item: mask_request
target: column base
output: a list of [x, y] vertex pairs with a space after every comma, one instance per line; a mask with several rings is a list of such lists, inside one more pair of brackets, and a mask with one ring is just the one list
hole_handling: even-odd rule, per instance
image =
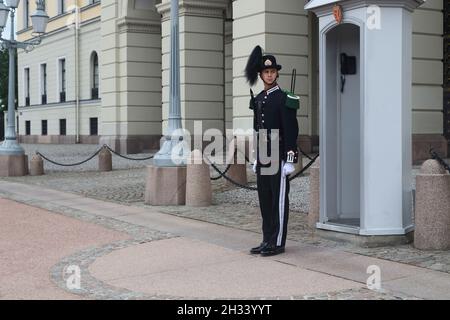
[[145, 195], [145, 204], [156, 206], [172, 206], [185, 205], [186, 201], [186, 181], [187, 167], [159, 167], [151, 165], [147, 167], [147, 175]]
[[372, 248], [388, 246], [392, 246], [408, 244], [413, 242], [414, 238], [414, 232], [410, 232], [403, 235], [389, 235], [369, 236], [346, 233], [339, 232], [327, 230], [317, 229], [314, 232], [314, 236], [321, 238], [338, 242], [349, 243], [358, 246], [368, 248]]
[[29, 174], [28, 159], [28, 155], [0, 155], [0, 177], [14, 177], [25, 176]]

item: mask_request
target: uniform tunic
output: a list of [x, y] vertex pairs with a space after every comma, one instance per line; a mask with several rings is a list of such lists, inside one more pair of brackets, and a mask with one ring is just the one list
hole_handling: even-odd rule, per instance
[[[255, 132], [257, 133], [256, 146], [253, 150], [256, 150], [257, 168], [257, 180], [258, 194], [263, 222], [263, 241], [280, 247], [285, 247], [289, 214], [289, 199], [288, 195], [290, 190], [289, 177], [283, 176], [282, 171], [283, 165], [287, 162], [295, 163], [298, 161], [297, 140], [299, 132], [297, 117], [297, 110], [299, 107], [299, 97], [286, 92], [284, 92], [278, 85], [266, 91], [263, 91], [253, 99], [251, 100], [250, 107], [254, 112], [254, 119], [253, 123]], [[267, 145], [267, 156], [271, 158], [271, 144], [274, 140], [278, 140], [279, 144], [279, 155], [278, 159], [273, 158], [269, 163], [261, 163], [261, 152], [259, 145], [261, 138]], [[277, 169], [273, 170], [274, 174], [268, 174], [261, 170], [274, 164]], [[274, 130], [274, 129], [278, 129], [279, 137]], [[293, 153], [293, 156], [289, 157], [289, 152]], [[260, 134], [267, 131], [267, 134]]]

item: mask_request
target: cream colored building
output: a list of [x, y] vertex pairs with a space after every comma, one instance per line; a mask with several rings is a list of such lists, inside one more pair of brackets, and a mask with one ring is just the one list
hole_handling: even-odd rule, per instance
[[[47, 12], [51, 18], [42, 44], [29, 53], [19, 52], [19, 130], [21, 142], [56, 143], [107, 143], [119, 151], [132, 153], [159, 147], [159, 140], [167, 125], [169, 96], [170, 1], [128, 0], [66, 0], [62, 1], [47, 1]], [[259, 43], [267, 53], [275, 54], [282, 65], [280, 83], [285, 89], [290, 89], [292, 69], [296, 69], [296, 92], [301, 98], [301, 109], [298, 114], [301, 135], [298, 141], [305, 152], [312, 152], [318, 144], [318, 45], [317, 18], [304, 10], [305, 0], [180, 0], [181, 107], [184, 127], [193, 131], [195, 121], [202, 121], [203, 130], [215, 128], [249, 129], [252, 124], [252, 114], [248, 107], [249, 91], [243, 72], [249, 53]], [[415, 11], [413, 23], [413, 151], [415, 160], [426, 159], [430, 144], [446, 154], [449, 146], [443, 132], [450, 133], [450, 106], [444, 95], [448, 83], [444, 84], [444, 73], [449, 64], [444, 62], [444, 15], [449, 26], [449, 6], [445, 0], [429, 0]], [[34, 11], [34, 1], [22, 1], [18, 11], [18, 40], [25, 40], [31, 38], [31, 28], [25, 17]], [[79, 28], [74, 27], [74, 21], [79, 21]]]

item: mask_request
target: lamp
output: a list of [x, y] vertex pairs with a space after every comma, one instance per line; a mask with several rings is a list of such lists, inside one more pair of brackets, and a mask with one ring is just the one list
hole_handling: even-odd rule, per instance
[[15, 9], [19, 6], [20, 0], [6, 0], [6, 5], [11, 8]]
[[6, 25], [9, 13], [10, 10], [6, 7], [3, 0], [0, 0], [0, 30], [2, 30]]
[[32, 15], [31, 16], [32, 24], [34, 32], [38, 34], [42, 34], [45, 33], [49, 18], [45, 11], [45, 6], [43, 0], [36, 0], [37, 8], [36, 12]]

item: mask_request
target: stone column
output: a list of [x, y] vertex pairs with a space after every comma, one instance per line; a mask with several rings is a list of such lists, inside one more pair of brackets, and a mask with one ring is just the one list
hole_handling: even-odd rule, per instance
[[[235, 0], [233, 5], [233, 129], [251, 129], [253, 113], [248, 109], [249, 99], [249, 87], [244, 76], [244, 70], [249, 55], [256, 45], [261, 45], [267, 54], [274, 54], [277, 58], [278, 63], [282, 65], [279, 82], [283, 89], [290, 90], [291, 82], [291, 74], [294, 67], [297, 71], [296, 88], [296, 94], [301, 96], [301, 107], [298, 113], [300, 132], [299, 142], [304, 151], [310, 152], [310, 138], [311, 134], [309, 97], [308, 95], [309, 81], [308, 52], [308, 14], [303, 8], [305, 2], [296, 0], [285, 0], [281, 1], [267, 0]], [[261, 80], [253, 91], [258, 92], [263, 88]]]
[[212, 201], [212, 189], [210, 175], [210, 170], [209, 165], [205, 163], [202, 154], [201, 150], [194, 150], [191, 155], [190, 163], [187, 165], [186, 192], [186, 205], [193, 207], [206, 207], [211, 205]]
[[[182, 126], [194, 134], [194, 121], [202, 121], [203, 131], [214, 128], [224, 131], [224, 12], [227, 6], [227, 0], [179, 0], [180, 26], [181, 104]], [[166, 133], [168, 123], [170, 68], [170, 0], [163, 0], [161, 4], [157, 6], [159, 12], [162, 16], [162, 52], [163, 116], [163, 133]]]
[[424, 250], [446, 250], [450, 249], [450, 176], [440, 165], [436, 160], [428, 160], [423, 165], [420, 172], [417, 176], [416, 191], [415, 227], [414, 240], [414, 244], [416, 248]]
[[31, 160], [30, 163], [30, 168], [29, 172], [31, 176], [40, 176], [44, 175], [44, 165], [42, 157], [38, 155], [34, 155]]
[[101, 67], [102, 113], [101, 117], [102, 133], [100, 144], [106, 143], [120, 153], [136, 153], [143, 150], [158, 149], [161, 135], [161, 25], [159, 13], [145, 1], [128, 0], [124, 1], [114, 0], [104, 0], [102, 4], [102, 56]]

